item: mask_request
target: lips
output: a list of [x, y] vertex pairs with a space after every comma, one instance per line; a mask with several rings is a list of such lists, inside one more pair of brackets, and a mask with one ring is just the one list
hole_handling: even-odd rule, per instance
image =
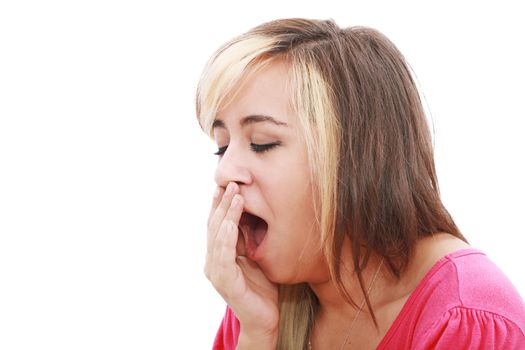
[[253, 258], [257, 249], [264, 239], [266, 235], [268, 229], [268, 225], [266, 221], [258, 216], [247, 212], [243, 212], [239, 222], [239, 228], [243, 236], [245, 243], [246, 253], [248, 257]]

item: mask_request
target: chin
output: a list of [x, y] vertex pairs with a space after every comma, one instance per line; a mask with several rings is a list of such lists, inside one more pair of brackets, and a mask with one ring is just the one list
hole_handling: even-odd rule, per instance
[[273, 266], [268, 266], [265, 264], [259, 264], [265, 275], [270, 281], [276, 284], [283, 284], [288, 285], [300, 283], [305, 282], [299, 278], [297, 272], [286, 269], [286, 270], [279, 266], [271, 265]]
[[[329, 281], [331, 278], [328, 265], [324, 259], [320, 257], [318, 258], [312, 257], [313, 264], [307, 264], [304, 262], [298, 263], [293, 265], [289, 263], [270, 264], [260, 261], [259, 265], [267, 278], [273, 283], [287, 285], [292, 285], [302, 283], [323, 283]], [[286, 269], [282, 267], [286, 265]]]

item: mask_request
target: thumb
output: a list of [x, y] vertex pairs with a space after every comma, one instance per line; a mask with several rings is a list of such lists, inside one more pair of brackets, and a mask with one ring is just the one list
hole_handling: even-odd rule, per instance
[[238, 256], [236, 260], [244, 275], [248, 283], [253, 287], [257, 287], [266, 292], [271, 292], [276, 288], [276, 284], [275, 284], [268, 280], [268, 279], [258, 264], [244, 256]]
[[245, 274], [253, 274], [258, 272], [262, 273], [262, 272], [256, 263], [249, 259], [245, 256], [240, 254], [237, 258], [237, 262], [240, 267]]
[[244, 238], [243, 234], [239, 234], [238, 237], [238, 239], [236, 247], [236, 252], [238, 257], [242, 256], [244, 257], [246, 253], [246, 247]]

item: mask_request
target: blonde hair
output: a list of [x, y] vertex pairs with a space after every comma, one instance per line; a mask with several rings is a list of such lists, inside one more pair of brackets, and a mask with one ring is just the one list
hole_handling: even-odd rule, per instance
[[[393, 274], [398, 277], [406, 266], [417, 239], [439, 231], [445, 231], [464, 239], [440, 200], [430, 135], [417, 89], [402, 55], [388, 39], [376, 30], [364, 27], [339, 28], [332, 20], [283, 19], [262, 24], [223, 45], [208, 61], [197, 88], [196, 111], [201, 128], [212, 137], [212, 122], [218, 111], [236, 92], [243, 77], [258, 71], [275, 60], [282, 59], [289, 65], [289, 78], [293, 91], [291, 104], [297, 114], [306, 143], [315, 193], [319, 201], [315, 207], [321, 233], [323, 251], [328, 263], [331, 276], [342, 294], [350, 304], [356, 305], [342, 283], [340, 265], [342, 243], [345, 236], [351, 240], [355, 271], [364, 293], [362, 273], [372, 252], [382, 256]], [[296, 285], [281, 285], [279, 294], [280, 312], [278, 349], [306, 349], [318, 303], [309, 286], [305, 283]], [[367, 305], [375, 323], [373, 311], [366, 296]]]

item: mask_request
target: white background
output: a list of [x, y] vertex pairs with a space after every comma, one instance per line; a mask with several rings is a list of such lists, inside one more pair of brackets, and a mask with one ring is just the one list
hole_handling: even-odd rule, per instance
[[209, 349], [225, 306], [202, 273], [205, 250], [206, 221], [212, 191], [215, 147], [199, 129], [194, 112], [194, 90], [205, 61], [222, 42], [263, 22], [283, 17], [334, 18], [340, 26], [363, 25], [374, 27], [386, 34], [403, 52], [416, 73], [434, 121], [436, 160], [443, 201], [472, 245], [485, 251], [506, 273], [521, 293], [525, 296], [524, 213], [524, 129], [523, 83], [525, 78], [522, 10], [510, 2], [465, 2], [339, 1], [337, 6], [327, 1], [293, 3], [282, 1], [177, 3], [173, 1], [2, 1], [0, 7], [0, 349]]

